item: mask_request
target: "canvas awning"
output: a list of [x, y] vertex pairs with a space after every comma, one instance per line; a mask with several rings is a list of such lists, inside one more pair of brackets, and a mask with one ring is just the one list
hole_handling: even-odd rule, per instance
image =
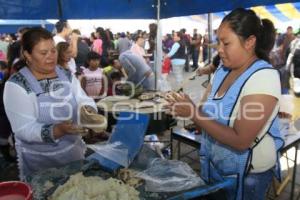
[[102, 0], [85, 0], [84, 2], [80, 0], [52, 0], [48, 1], [42, 0], [13, 0], [15, 1], [0, 0], [0, 19], [69, 19], [157, 19], [157, 2], [160, 2], [160, 18], [167, 18], [171, 17], [193, 15], [207, 13], [212, 13], [231, 10], [238, 7], [243, 7], [247, 8], [255, 6], [267, 5], [271, 6], [275, 4], [290, 2], [300, 2], [299, 0], [236, 0], [232, 1], [228, 0], [165, 0]]

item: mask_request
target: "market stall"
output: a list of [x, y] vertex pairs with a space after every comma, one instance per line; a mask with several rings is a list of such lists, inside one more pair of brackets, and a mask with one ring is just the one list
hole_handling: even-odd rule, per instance
[[[73, 162], [60, 168], [52, 168], [44, 171], [38, 172], [27, 178], [27, 182], [32, 186], [34, 193], [34, 199], [71, 199], [104, 199], [188, 199], [203, 196], [218, 191], [219, 189], [231, 186], [235, 183], [233, 179], [224, 179], [224, 181], [208, 185], [185, 163], [180, 161], [163, 159], [153, 150], [148, 146], [143, 144], [143, 140], [147, 124], [149, 119], [147, 115], [139, 113], [129, 112], [120, 112], [119, 119], [110, 139], [107, 143], [98, 145], [97, 148], [89, 146], [95, 151], [84, 160]], [[109, 189], [101, 191], [101, 187], [108, 187]], [[114, 153], [118, 153], [119, 156], [113, 157]]]
[[139, 96], [135, 98], [130, 99], [126, 96], [110, 96], [101, 100], [97, 104], [100, 113], [104, 115], [108, 118], [108, 131], [110, 131], [112, 126], [116, 123], [116, 120], [120, 112], [125, 111], [130, 111], [147, 114], [151, 118], [147, 129], [146, 134], [160, 133], [166, 130], [169, 130], [172, 126], [176, 125], [176, 120], [170, 115], [166, 114], [166, 109], [163, 107], [166, 105], [166, 101], [162, 97], [162, 93], [153, 91], [151, 92], [148, 91], [143, 93]]

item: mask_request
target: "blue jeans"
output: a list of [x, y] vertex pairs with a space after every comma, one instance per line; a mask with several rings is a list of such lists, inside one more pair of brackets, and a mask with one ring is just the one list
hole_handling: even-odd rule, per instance
[[152, 74], [147, 77], [143, 82], [142, 85], [145, 91], [146, 90], [154, 90], [155, 88], [155, 76], [153, 72]]
[[199, 53], [199, 50], [193, 50], [192, 58], [193, 60], [193, 68], [198, 68]]
[[250, 173], [245, 177], [244, 184], [244, 200], [265, 200], [266, 193], [271, 183], [273, 175], [273, 169], [268, 170], [268, 171], [260, 173]]

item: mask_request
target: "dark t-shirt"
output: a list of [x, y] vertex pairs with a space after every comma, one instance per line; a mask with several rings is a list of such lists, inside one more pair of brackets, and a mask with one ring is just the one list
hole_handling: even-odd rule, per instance
[[88, 44], [86, 44], [86, 43], [79, 40], [78, 41], [77, 47], [78, 47], [77, 57], [75, 58], [76, 66], [79, 67], [84, 65], [87, 58], [87, 54], [88, 54], [90, 50]]
[[13, 63], [15, 59], [20, 57], [21, 47], [21, 42], [19, 40], [14, 42], [8, 46], [8, 54], [7, 52], [8, 60], [8, 66], [12, 66]]
[[4, 83], [3, 81], [1, 84], [0, 82], [0, 131], [0, 138], [8, 138], [11, 132], [12, 132], [11, 128], [10, 123], [8, 120], [4, 107], [3, 99]]

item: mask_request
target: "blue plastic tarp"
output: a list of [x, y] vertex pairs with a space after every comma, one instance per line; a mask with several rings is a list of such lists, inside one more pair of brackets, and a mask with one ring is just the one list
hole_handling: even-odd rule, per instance
[[[0, 0], [0, 19], [57, 19], [61, 18], [68, 19], [155, 19], [157, 15], [157, 0], [87, 0], [83, 1], [79, 0], [52, 0], [48, 1], [42, 0], [13, 0], [15, 1]], [[299, 2], [299, 0], [218, 0], [160, 0], [161, 7], [160, 18], [167, 18], [177, 16], [184, 16], [198, 14], [219, 12], [231, 10], [238, 7], [243, 7], [247, 8], [260, 5], [272, 5], [280, 3], [293, 2]]]
[[[21, 25], [0, 25], [0, 33], [17, 33], [18, 30], [22, 27], [32, 27], [41, 26], [39, 25], [23, 24]], [[51, 32], [54, 28], [54, 25], [52, 24], [48, 24], [50, 25], [45, 25], [45, 27], [43, 28], [45, 28], [49, 31]]]
[[47, 30], [51, 32], [54, 28], [54, 24], [47, 22], [49, 21], [43, 20], [0, 20], [0, 33], [17, 33], [18, 30], [23, 27], [36, 27], [38, 26], [46, 28]]

